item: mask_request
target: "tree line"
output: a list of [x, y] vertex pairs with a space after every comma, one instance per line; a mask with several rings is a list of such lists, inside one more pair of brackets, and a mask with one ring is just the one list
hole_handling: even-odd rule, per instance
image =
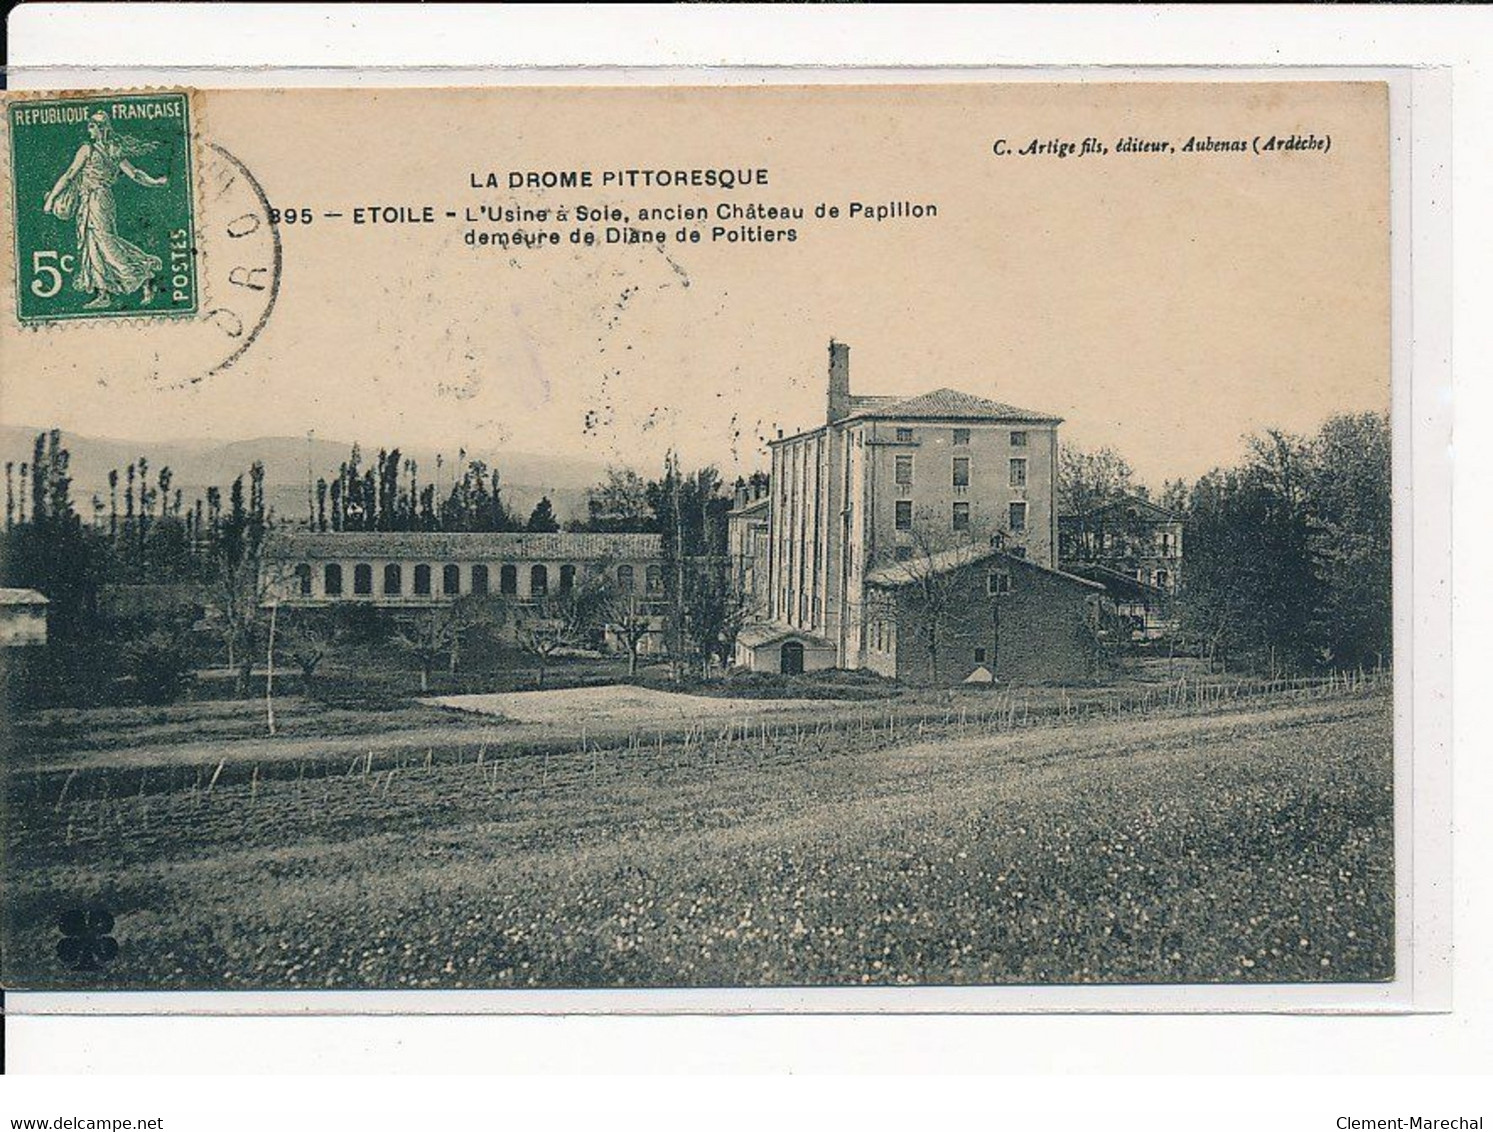
[[[0, 577], [5, 585], [38, 589], [48, 597], [53, 658], [101, 663], [100, 641], [126, 634], [126, 664], [157, 698], [169, 698], [192, 665], [185, 642], [192, 635], [179, 610], [146, 612], [127, 627], [101, 615], [101, 587], [118, 582], [189, 583], [207, 614], [194, 625], [214, 635], [240, 694], [247, 694], [253, 664], [264, 662], [273, 602], [272, 546], [278, 523], [266, 500], [266, 467], [257, 460], [224, 491], [212, 486], [188, 506], [169, 466], [153, 469], [145, 456], [109, 473], [107, 502], [94, 495], [89, 517], [76, 507], [68, 451], [56, 429], [37, 435], [31, 460], [7, 466], [6, 526], [0, 541]], [[520, 620], [497, 599], [423, 611], [420, 624], [407, 615], [388, 631], [422, 661], [424, 679], [439, 652], [455, 670], [462, 640], [475, 630], [514, 621], [516, 643], [537, 660], [541, 677], [552, 656], [568, 647], [588, 647], [604, 629], [627, 653], [634, 672], [644, 640], [661, 632], [676, 674], [728, 662], [744, 609], [731, 587], [726, 557], [726, 514], [732, 504], [714, 467], [685, 472], [671, 452], [660, 474], [649, 480], [630, 469], [613, 468], [588, 494], [587, 515], [566, 524], [573, 531], [657, 533], [662, 547], [661, 588], [646, 595], [612, 593], [589, 578], [529, 605]], [[417, 465], [383, 449], [369, 468], [355, 445], [336, 478], [315, 490], [306, 526], [330, 530], [558, 531], [562, 528], [547, 497], [520, 523], [505, 504], [497, 471], [462, 454], [461, 472], [437, 502], [434, 483], [420, 484]], [[281, 642], [309, 678], [340, 634], [333, 619], [298, 610], [285, 617]], [[58, 674], [56, 683], [97, 684], [97, 675]]]
[[503, 499], [500, 472], [480, 459], [469, 459], [464, 449], [459, 453], [449, 489], [441, 494], [445, 457], [436, 456], [436, 482], [421, 483], [419, 461], [403, 456], [399, 448], [381, 448], [364, 468], [361, 446], [355, 443], [333, 478], [318, 477], [312, 498], [308, 498], [307, 527], [321, 531], [429, 531], [470, 532], [559, 531], [549, 497], [542, 498], [526, 521], [511, 511]]
[[[1237, 464], [1215, 468], [1191, 483], [1168, 481], [1154, 499], [1185, 521], [1182, 579], [1175, 608], [1181, 635], [1218, 665], [1243, 664], [1276, 674], [1387, 665], [1392, 661], [1391, 431], [1387, 413], [1333, 415], [1310, 437], [1271, 429], [1248, 438], [1245, 455]], [[1060, 506], [1081, 532], [1098, 530], [1106, 506], [1128, 495], [1152, 498], [1121, 455], [1108, 448], [1096, 452], [1064, 451], [1060, 466]]]

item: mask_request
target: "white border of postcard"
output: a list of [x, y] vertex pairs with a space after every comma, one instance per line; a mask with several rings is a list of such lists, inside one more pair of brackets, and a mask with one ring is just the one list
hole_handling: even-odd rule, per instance
[[50, 68], [10, 72], [16, 89], [67, 86], [148, 86], [186, 82], [201, 87], [298, 85], [649, 84], [1085, 81], [1251, 81], [1380, 79], [1390, 83], [1392, 206], [1396, 654], [1412, 658], [1396, 671], [1396, 979], [1382, 984], [696, 990], [23, 993], [6, 996], [9, 1014], [183, 1015], [537, 1014], [1115, 1012], [1245, 1012], [1397, 1013], [1447, 1010], [1451, 992], [1450, 884], [1451, 753], [1450, 682], [1450, 277], [1449, 135], [1451, 80], [1446, 72], [1387, 68], [1003, 68], [779, 70], [483, 70], [351, 71], [78, 70]]

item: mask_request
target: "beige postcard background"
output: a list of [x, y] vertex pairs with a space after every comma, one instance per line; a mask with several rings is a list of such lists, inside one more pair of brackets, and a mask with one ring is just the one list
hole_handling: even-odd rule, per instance
[[[141, 440], [297, 436], [500, 455], [508, 449], [624, 462], [652, 475], [672, 446], [688, 466], [712, 461], [729, 476], [766, 465], [763, 439], [822, 421], [826, 341], [849, 341], [854, 392], [908, 395], [944, 386], [1064, 416], [1063, 444], [1116, 446], [1149, 486], [1237, 460], [1246, 435], [1268, 426], [1308, 433], [1332, 413], [1390, 408], [1389, 116], [1387, 86], [1363, 81], [765, 87], [204, 90], [192, 93], [199, 148], [220, 147], [243, 165], [274, 208], [313, 216], [276, 225], [282, 254], [272, 313], [252, 345], [227, 369], [211, 370], [234, 347], [207, 319], [170, 323], [132, 319], [24, 330], [16, 326], [8, 245], [0, 310], [0, 423]], [[666, 245], [469, 246], [467, 232], [604, 230], [614, 222], [576, 222], [576, 207], [640, 208], [704, 207], [710, 220], [631, 223], [669, 234]], [[208, 302], [234, 301], [232, 225], [245, 211], [242, 192], [225, 208], [204, 174], [199, 213]], [[734, 189], [603, 185], [607, 170], [767, 169], [769, 185]], [[1295, 136], [1332, 140], [1328, 150], [1182, 152], [1185, 143]], [[511, 171], [593, 171], [593, 189], [508, 189]], [[464, 218], [482, 206], [571, 210], [570, 221], [491, 223]], [[936, 206], [937, 216], [878, 221], [847, 216], [849, 204]], [[716, 219], [720, 204], [803, 208], [803, 220]], [[713, 227], [796, 229], [793, 242], [713, 242]], [[354, 209], [435, 210], [432, 223], [352, 223]], [[1119, 152], [1122, 139], [1170, 143], [1175, 152]], [[700, 227], [701, 243], [676, 242], [681, 227]], [[835, 220], [813, 215], [820, 203], [841, 209]], [[1109, 152], [1079, 154], [1089, 137]]]
[[[1064, 443], [1117, 446], [1145, 483], [1198, 474], [1237, 457], [1243, 435], [1266, 426], [1306, 432], [1332, 413], [1389, 407], [1388, 109], [1384, 84], [1215, 82], [818, 87], [249, 90], [197, 91], [193, 106], [200, 146], [218, 145], [242, 162], [277, 210], [310, 210], [312, 223], [279, 223], [283, 265], [273, 311], [257, 339], [230, 368], [208, 375], [219, 345], [205, 327], [132, 320], [20, 330], [9, 269], [0, 332], [0, 421], [136, 439], [293, 435], [499, 453], [510, 448], [653, 466], [669, 447], [735, 475], [763, 464], [763, 438], [818, 423], [823, 411], [824, 346], [832, 336], [850, 344], [856, 393], [912, 394], [943, 385], [1064, 416]], [[480, 207], [707, 208], [709, 221], [632, 223], [668, 234], [666, 244], [605, 244], [606, 223], [468, 223], [465, 215]], [[769, 184], [734, 189], [603, 185], [607, 170], [766, 169]], [[211, 307], [229, 292], [230, 222], [204, 182], [199, 218]], [[599, 243], [528, 248], [468, 246], [466, 232], [590, 229]], [[1331, 140], [1327, 150], [1181, 152], [1185, 142], [1295, 136]], [[511, 172], [592, 170], [595, 188], [509, 189]], [[352, 224], [354, 208], [435, 209], [433, 223]], [[716, 219], [720, 204], [803, 208], [804, 220]], [[796, 229], [792, 243], [711, 240], [713, 227]], [[847, 216], [850, 204], [935, 206], [937, 216], [868, 219]], [[1088, 137], [1108, 153], [1019, 152]], [[1171, 142], [1175, 152], [1117, 152], [1124, 138]], [[681, 227], [700, 227], [702, 243], [675, 242]], [[840, 207], [840, 218], [816, 218], [818, 204]]]

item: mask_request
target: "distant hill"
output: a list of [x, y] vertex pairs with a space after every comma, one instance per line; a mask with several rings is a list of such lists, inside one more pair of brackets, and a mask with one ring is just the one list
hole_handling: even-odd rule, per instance
[[[93, 493], [107, 502], [108, 472], [116, 467], [120, 471], [143, 455], [149, 462], [152, 481], [162, 465], [171, 467], [174, 489], [180, 487], [187, 502], [201, 496], [210, 485], [225, 489], [257, 459], [265, 463], [268, 502], [278, 515], [288, 518], [303, 518], [307, 510], [307, 479], [332, 478], [351, 450], [351, 442], [287, 437], [271, 437], [233, 441], [180, 440], [139, 441], [92, 437], [63, 432], [63, 445], [69, 451], [76, 507], [86, 516]], [[605, 476], [605, 463], [559, 456], [512, 451], [470, 452], [467, 456], [483, 460], [500, 472], [505, 498], [512, 510], [525, 514], [544, 495], [549, 495], [561, 519], [584, 516], [586, 490]], [[0, 424], [0, 461], [29, 462], [38, 428]], [[415, 447], [401, 451], [418, 462], [421, 484], [431, 483], [436, 471], [436, 452]], [[442, 481], [448, 489], [457, 453], [456, 447], [446, 454]], [[363, 463], [366, 468], [371, 454], [365, 446]]]

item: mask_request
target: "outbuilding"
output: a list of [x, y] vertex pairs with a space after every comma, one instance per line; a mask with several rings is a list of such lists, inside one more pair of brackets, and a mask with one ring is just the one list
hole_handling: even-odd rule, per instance
[[866, 668], [909, 683], [950, 685], [971, 680], [1008, 682], [1077, 681], [1093, 677], [1097, 648], [1098, 604], [1104, 587], [997, 548], [971, 544], [875, 569], [866, 577]]
[[0, 588], [0, 647], [15, 647], [47, 644], [48, 636], [47, 618], [49, 599], [37, 590], [25, 588]]
[[835, 667], [836, 653], [834, 644], [824, 639], [802, 631], [779, 625], [765, 624], [745, 627], [737, 636], [734, 659], [736, 665], [750, 671], [794, 675]]

